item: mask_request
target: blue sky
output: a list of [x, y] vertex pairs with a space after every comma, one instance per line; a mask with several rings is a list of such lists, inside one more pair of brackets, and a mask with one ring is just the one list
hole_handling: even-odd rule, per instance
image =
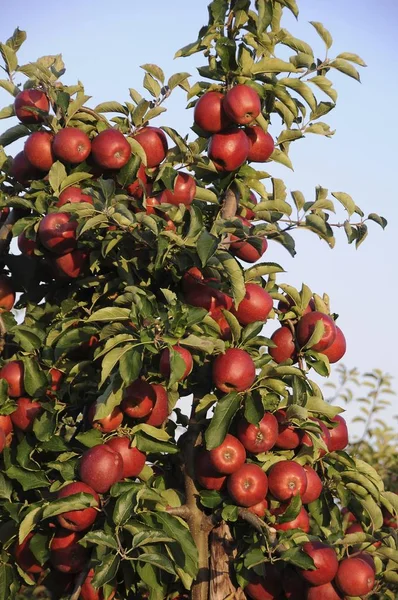
[[[292, 260], [279, 245], [270, 244], [266, 259], [281, 263], [287, 271], [284, 281], [299, 287], [304, 280], [316, 293], [329, 293], [333, 312], [339, 313], [339, 325], [346, 334], [348, 349], [344, 362], [363, 371], [378, 367], [395, 375], [397, 359], [398, 321], [394, 308], [398, 293], [396, 252], [398, 208], [395, 177], [397, 173], [396, 156], [397, 121], [394, 110], [398, 92], [398, 40], [396, 33], [398, 6], [394, 0], [380, 0], [376, 3], [359, 0], [301, 0], [300, 20], [289, 18], [285, 25], [293, 34], [306, 40], [323, 57], [324, 47], [308, 20], [322, 21], [332, 33], [334, 41], [330, 56], [346, 51], [358, 53], [369, 66], [361, 70], [362, 84], [336, 73], [331, 76], [339, 93], [337, 110], [323, 118], [337, 131], [333, 139], [311, 136], [292, 145], [291, 154], [295, 169], [294, 173], [274, 164], [269, 166], [270, 174], [284, 179], [289, 190], [300, 189], [310, 200], [318, 183], [332, 191], [347, 191], [366, 213], [376, 212], [388, 218], [389, 225], [384, 232], [375, 224], [370, 224], [369, 237], [357, 251], [346, 243], [344, 234], [337, 234], [336, 248], [332, 251], [312, 234], [303, 231], [296, 234], [298, 255]], [[67, 67], [64, 82], [73, 83], [78, 79], [85, 83], [86, 92], [93, 96], [90, 105], [113, 99], [121, 101], [128, 99], [128, 87], [141, 88], [143, 72], [138, 66], [145, 63], [159, 64], [168, 76], [183, 70], [196, 77], [195, 67], [205, 63], [200, 54], [188, 59], [173, 60], [175, 51], [195, 39], [200, 26], [207, 22], [207, 0], [184, 0], [140, 2], [133, 0], [120, 0], [114, 7], [100, 0], [95, 5], [71, 0], [67, 3], [53, 2], [40, 11], [27, 0], [21, 0], [3, 9], [0, 24], [0, 40], [5, 41], [17, 25], [28, 32], [28, 39], [20, 53], [20, 64], [46, 54], [62, 53]], [[154, 123], [175, 127], [182, 133], [188, 132], [192, 122], [192, 111], [185, 110], [185, 94], [177, 89], [167, 104], [168, 111]], [[0, 105], [9, 104], [9, 96], [0, 89]], [[0, 131], [9, 124], [2, 121]]]

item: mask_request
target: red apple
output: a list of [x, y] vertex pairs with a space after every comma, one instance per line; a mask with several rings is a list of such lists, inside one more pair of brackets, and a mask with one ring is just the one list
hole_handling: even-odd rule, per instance
[[20, 544], [18, 542], [15, 544], [13, 552], [14, 552], [16, 562], [22, 570], [30, 574], [36, 574], [40, 573], [45, 569], [39, 563], [30, 549], [30, 542], [35, 533], [30, 532]]
[[274, 564], [264, 563], [263, 566], [265, 573], [264, 578], [257, 575], [253, 575], [250, 581], [244, 589], [245, 594], [254, 600], [278, 600], [281, 598], [282, 588], [282, 577]]
[[287, 449], [295, 449], [300, 445], [301, 441], [302, 434], [299, 429], [296, 428], [292, 425], [290, 423], [286, 416], [286, 410], [280, 409], [274, 413], [274, 415], [278, 422], [278, 436], [275, 443], [275, 447], [286, 450]]
[[293, 334], [289, 327], [283, 326], [275, 330], [270, 339], [277, 345], [274, 347], [269, 347], [269, 353], [275, 362], [279, 364], [288, 360], [297, 361], [297, 354]]
[[373, 558], [370, 553], [364, 552], [360, 552], [356, 554], [355, 557], [360, 559], [366, 562], [372, 568], [374, 572], [376, 572], [376, 568], [375, 563]]
[[0, 275], [0, 313], [9, 311], [13, 308], [15, 301], [15, 292], [11, 284], [11, 280], [7, 277], [3, 275]]
[[37, 244], [35, 239], [28, 239], [23, 231], [18, 237], [17, 242], [20, 252], [26, 256], [33, 256], [34, 252], [37, 248]]
[[351, 512], [349, 510], [347, 507], [343, 507], [341, 510], [341, 514], [342, 514], [344, 519], [345, 515], [348, 515], [348, 517], [345, 521], [349, 523], [347, 524], [355, 523], [356, 521], [357, 520], [355, 515]]
[[124, 390], [123, 400], [121, 407], [124, 413], [130, 417], [136, 419], [148, 416], [152, 410], [157, 397], [152, 386], [144, 380], [137, 379]]
[[115, 437], [107, 441], [105, 445], [109, 447], [114, 451], [120, 454], [123, 460], [123, 464], [122, 479], [132, 477], [138, 476], [144, 467], [146, 460], [146, 455], [135, 447], [131, 446], [131, 441], [129, 437], [124, 436], [122, 437]]
[[310, 339], [314, 331], [316, 325], [319, 321], [323, 322], [324, 328], [323, 334], [320, 340], [310, 348], [317, 352], [322, 352], [331, 346], [336, 337], [336, 327], [332, 318], [325, 314], [317, 311], [313, 311], [302, 316], [302, 317], [298, 322], [296, 330], [296, 336], [300, 347], [304, 347]]
[[364, 533], [364, 530], [361, 524], [357, 522], [354, 522], [346, 529], [345, 533], [348, 534], [360, 533]]
[[315, 566], [315, 570], [306, 570], [300, 569], [300, 572], [303, 578], [312, 585], [322, 585], [331, 582], [336, 575], [339, 565], [335, 551], [331, 546], [319, 541], [312, 541], [303, 543], [302, 550], [312, 558]]
[[[265, 238], [261, 238], [261, 248], [259, 249], [252, 244], [249, 239], [240, 239], [238, 236], [232, 235], [230, 237], [231, 241], [230, 248], [231, 252], [237, 257], [246, 262], [253, 263], [260, 259], [267, 249], [269, 244]], [[252, 223], [248, 220], [242, 217], [237, 217], [245, 227], [251, 229]]]
[[13, 431], [13, 424], [11, 419], [9, 415], [0, 415], [0, 428], [4, 433], [6, 437], [7, 438]]
[[45, 172], [49, 171], [54, 161], [54, 156], [52, 150], [53, 134], [47, 131], [37, 131], [30, 134], [24, 145], [24, 153], [26, 158], [33, 167]]
[[218, 325], [220, 329], [220, 336], [222, 340], [226, 341], [230, 341], [232, 338], [232, 332], [229, 324], [227, 320], [221, 311], [217, 314], [216, 310], [211, 315]]
[[181, 172], [175, 177], [173, 190], [169, 190], [167, 189], [162, 192], [159, 197], [160, 203], [168, 203], [174, 205], [185, 204], [183, 205], [189, 206], [192, 202], [196, 193], [196, 183], [194, 178], [187, 173]]
[[55, 278], [68, 279], [76, 279], [85, 271], [88, 263], [88, 252], [78, 249], [59, 256], [51, 257], [51, 262], [53, 266]]
[[79, 533], [62, 529], [57, 531], [50, 544], [50, 562], [55, 569], [63, 573], [77, 573], [82, 571], [87, 562], [89, 557], [88, 550], [78, 543], [83, 536]]
[[296, 495], [302, 496], [305, 493], [307, 485], [307, 478], [303, 467], [296, 462], [291, 460], [283, 460], [273, 465], [268, 473], [269, 489], [271, 494], [279, 501], [285, 501]]
[[15, 361], [10, 361], [3, 366], [0, 371], [0, 379], [5, 379], [8, 384], [8, 395], [12, 398], [17, 398], [22, 396], [25, 394], [24, 381], [24, 367], [23, 362], [18, 360], [13, 360]]
[[266, 499], [263, 499], [263, 500], [252, 506], [248, 507], [248, 511], [254, 514], [260, 518], [264, 519], [266, 512], [268, 508], [268, 503]]
[[247, 450], [255, 454], [266, 452], [271, 449], [274, 445], [278, 435], [278, 424], [276, 418], [272, 413], [266, 412], [260, 422], [258, 426], [250, 423], [243, 419], [238, 422], [237, 433], [239, 439]]
[[224, 97], [223, 107], [228, 117], [234, 122], [241, 125], [246, 125], [252, 122], [261, 113], [261, 101], [257, 92], [250, 86], [243, 84], [238, 84], [231, 88]]
[[76, 236], [77, 222], [67, 213], [59, 212], [57, 213], [50, 213], [43, 217], [39, 224], [38, 235], [41, 244], [48, 250], [56, 254], [65, 254], [71, 252], [75, 249], [77, 243]]
[[305, 597], [306, 600], [344, 600], [344, 597], [339, 594], [332, 582], [327, 583], [319, 586], [310, 586]]
[[227, 434], [223, 442], [217, 447], [211, 450], [209, 455], [211, 463], [217, 472], [226, 475], [233, 473], [242, 467], [246, 459], [246, 452], [244, 447], [240, 441], [234, 436], [230, 434]]
[[115, 431], [122, 423], [124, 415], [120, 408], [117, 406], [112, 410], [110, 414], [103, 418], [94, 420], [95, 413], [97, 408], [96, 401], [90, 407], [88, 414], [88, 419], [92, 427], [98, 429], [103, 433], [109, 433]]
[[322, 481], [314, 469], [308, 465], [303, 466], [305, 472], [307, 480], [307, 484], [306, 491], [301, 495], [301, 499], [303, 504], [308, 504], [318, 499], [322, 491], [323, 487]]
[[126, 187], [128, 194], [137, 199], [142, 199], [145, 190], [146, 194], [150, 193], [151, 184], [148, 184], [148, 178], [146, 174], [145, 165], [141, 164], [137, 172], [137, 179]]
[[1, 454], [6, 446], [7, 441], [6, 436], [4, 431], [0, 428], [0, 452]]
[[214, 134], [210, 139], [208, 147], [208, 156], [213, 162], [216, 168], [220, 172], [228, 172], [235, 171], [246, 162], [249, 153], [250, 145], [249, 141], [243, 130], [236, 128], [231, 128], [219, 133]]
[[80, 188], [76, 186], [71, 186], [60, 192], [59, 199], [55, 206], [60, 207], [68, 203], [80, 203], [84, 202], [88, 203], [92, 205], [93, 203], [92, 197], [87, 194], [84, 194]]
[[189, 304], [207, 309], [212, 317], [215, 315], [219, 317], [221, 309], [231, 310], [232, 304], [232, 298], [221, 291], [207, 284], [215, 280], [205, 278], [199, 270], [195, 267], [188, 270], [184, 275], [182, 279], [182, 287], [185, 301]]
[[322, 352], [329, 360], [331, 364], [338, 362], [345, 355], [346, 349], [346, 341], [343, 333], [340, 328], [336, 325], [336, 335], [335, 339], [332, 343], [327, 349]]
[[49, 372], [50, 378], [50, 389], [51, 391], [56, 392], [60, 391], [62, 382], [64, 376], [63, 372], [56, 368], [51, 368]]
[[168, 397], [166, 389], [162, 385], [156, 384], [152, 384], [152, 387], [155, 393], [156, 399], [153, 408], [151, 412], [148, 416], [144, 418], [144, 422], [155, 427], [160, 427], [167, 419], [169, 414], [168, 403]]
[[[84, 581], [81, 587], [79, 599], [82, 600], [104, 600], [104, 595], [102, 589], [98, 589], [94, 588], [92, 584], [92, 580], [94, 576], [94, 569], [90, 569], [85, 580]], [[114, 596], [115, 596], [116, 590], [107, 596], [107, 600], [113, 600]]]
[[375, 583], [375, 573], [373, 568], [364, 560], [360, 558], [347, 558], [342, 560], [338, 566], [338, 570], [335, 577], [335, 581], [338, 587], [345, 595], [352, 596], [364, 596], [368, 594], [373, 590]]
[[240, 392], [248, 390], [254, 382], [256, 376], [255, 365], [250, 355], [244, 350], [236, 348], [228, 348], [225, 353], [217, 356], [213, 363], [213, 383], [221, 392], [228, 393], [234, 391]]
[[[317, 423], [321, 430], [321, 434], [315, 433], [324, 443], [329, 452], [330, 450], [330, 431], [323, 422], [319, 419], [312, 417], [311, 416], [311, 420]], [[309, 447], [313, 446], [312, 440], [308, 433], [304, 433], [302, 439], [302, 444]], [[322, 457], [326, 454], [326, 450], [320, 447], [319, 456]]]
[[[185, 371], [178, 381], [183, 381], [191, 373], [193, 366], [193, 361], [192, 356], [189, 350], [178, 345], [172, 345], [172, 349], [180, 355], [184, 361], [185, 365]], [[162, 351], [160, 359], [160, 372], [165, 378], [169, 378], [171, 373], [170, 356], [170, 351], [168, 347]]]
[[161, 129], [152, 126], [148, 126], [139, 130], [134, 134], [134, 138], [142, 147], [146, 155], [147, 161], [147, 167], [150, 168], [157, 167], [165, 159], [168, 149], [168, 145], [166, 135]]
[[331, 421], [337, 423], [337, 427], [327, 430], [329, 431], [330, 441], [328, 447], [330, 452], [340, 450], [344, 450], [348, 444], [348, 430], [346, 422], [344, 418], [340, 415], [336, 415]]
[[233, 314], [236, 316], [240, 324], [245, 326], [256, 321], [266, 321], [273, 307], [273, 300], [269, 293], [264, 288], [257, 284], [249, 283], [245, 285], [246, 292], [245, 296], [237, 309], [232, 309]]
[[93, 447], [86, 451], [80, 460], [79, 467], [79, 471], [81, 480], [99, 493], [105, 493], [109, 490], [111, 486], [122, 478], [123, 468], [123, 461], [122, 457], [119, 453], [114, 451], [108, 445], [102, 444]]
[[83, 131], [74, 127], [67, 127], [57, 132], [53, 141], [53, 152], [56, 158], [63, 162], [73, 164], [78, 164], [84, 162], [91, 152], [91, 142], [87, 134]]
[[[294, 529], [300, 529], [306, 533], [310, 532], [310, 523], [308, 514], [306, 510], [302, 507], [297, 517], [290, 521], [282, 523], [275, 522], [272, 526], [277, 530], [284, 531], [288, 531]], [[277, 516], [284, 513], [286, 510], [286, 506], [282, 505], [282, 506], [278, 508], [271, 511], [273, 515]]]
[[30, 163], [26, 157], [23, 151], [17, 154], [14, 158], [10, 171], [10, 176], [22, 185], [27, 186], [29, 182], [35, 179], [41, 179], [43, 174]]
[[33, 124], [43, 122], [43, 116], [38, 113], [26, 109], [29, 108], [34, 108], [45, 112], [49, 112], [49, 101], [47, 96], [42, 90], [36, 89], [27, 89], [22, 91], [15, 97], [14, 106], [16, 116], [23, 124]]
[[33, 427], [34, 420], [42, 413], [42, 408], [39, 402], [29, 399], [31, 398], [21, 397], [17, 400], [17, 407], [15, 411], [10, 414], [13, 425], [22, 431], [31, 431]]
[[101, 132], [92, 140], [91, 147], [92, 156], [96, 164], [105, 169], [120, 169], [127, 164], [131, 155], [131, 146], [121, 132], [115, 129], [108, 129]]
[[208, 91], [201, 96], [195, 105], [194, 114], [194, 123], [206, 133], [217, 133], [231, 126], [231, 121], [226, 114], [223, 107], [224, 94], [217, 91]]
[[208, 490], [221, 490], [227, 478], [214, 469], [210, 459], [210, 453], [205, 450], [201, 450], [196, 458], [195, 465], [195, 475], [198, 482], [201, 486]]
[[60, 489], [57, 495], [58, 499], [68, 497], [75, 494], [82, 493], [90, 494], [96, 501], [96, 507], [89, 507], [78, 510], [71, 510], [57, 515], [57, 519], [60, 525], [65, 529], [72, 531], [83, 531], [89, 528], [93, 524], [97, 517], [98, 513], [96, 509], [100, 506], [100, 500], [98, 494], [89, 486], [81, 482], [73, 482]]
[[244, 507], [249, 507], [262, 501], [266, 496], [268, 489], [268, 484], [267, 477], [263, 470], [256, 464], [245, 464], [228, 477], [227, 484], [229, 494], [233, 500], [237, 504]]
[[263, 130], [259, 125], [255, 125], [250, 127], [246, 127], [244, 131], [249, 139], [250, 143], [250, 148], [248, 158], [248, 162], [260, 162], [258, 163], [266, 162], [272, 154], [274, 150], [274, 141], [271, 135]]

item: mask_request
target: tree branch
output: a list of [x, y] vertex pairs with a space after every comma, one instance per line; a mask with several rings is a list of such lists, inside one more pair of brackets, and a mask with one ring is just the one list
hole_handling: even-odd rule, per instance
[[21, 217], [21, 212], [17, 209], [13, 208], [10, 212], [7, 217], [4, 223], [0, 229], [0, 255], [7, 254], [9, 247], [12, 237], [12, 230], [13, 226]]
[[223, 205], [221, 211], [221, 215], [223, 219], [229, 219], [233, 218], [236, 214], [239, 203], [239, 195], [232, 189], [231, 185], [226, 192], [224, 199]]

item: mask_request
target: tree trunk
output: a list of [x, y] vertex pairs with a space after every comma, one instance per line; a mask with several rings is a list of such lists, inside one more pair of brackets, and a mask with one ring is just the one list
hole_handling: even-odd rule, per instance
[[236, 556], [236, 550], [234, 547], [234, 542], [227, 524], [223, 521], [217, 528], [213, 529], [210, 538], [210, 591], [209, 600], [246, 600], [246, 596], [241, 588], [235, 588], [230, 577], [230, 565]]

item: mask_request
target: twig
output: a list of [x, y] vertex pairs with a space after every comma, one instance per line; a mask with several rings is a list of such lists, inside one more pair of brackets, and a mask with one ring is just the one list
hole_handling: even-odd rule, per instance
[[183, 505], [179, 507], [170, 507], [166, 508], [167, 513], [181, 518], [187, 521], [191, 515], [191, 511], [187, 505]]

